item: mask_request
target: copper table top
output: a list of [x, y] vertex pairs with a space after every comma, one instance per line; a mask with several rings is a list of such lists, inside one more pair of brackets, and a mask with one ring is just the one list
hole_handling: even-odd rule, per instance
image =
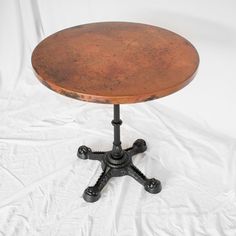
[[199, 63], [199, 57], [197, 51], [189, 41], [177, 34], [165, 29], [145, 24], [125, 22], [100, 22], [76, 26], [57, 32], [40, 42], [33, 52], [32, 57], [32, 64], [37, 77], [44, 85], [57, 92], [64, 95], [81, 100], [92, 102], [118, 104], [142, 102], [162, 97], [170, 94], [179, 90], [188, 84], [193, 78], [196, 73]]

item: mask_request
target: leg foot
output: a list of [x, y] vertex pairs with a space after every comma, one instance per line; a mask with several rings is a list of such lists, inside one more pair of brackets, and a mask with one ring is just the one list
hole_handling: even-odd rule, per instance
[[140, 153], [146, 151], [147, 147], [145, 140], [141, 139], [137, 139], [133, 144], [133, 148], [140, 152]]
[[89, 152], [90, 154], [92, 152], [91, 148], [86, 147], [88, 146], [83, 145], [79, 147], [77, 154], [78, 157], [82, 159], [88, 159]]
[[83, 197], [85, 201], [89, 202], [93, 202], [97, 201], [100, 198], [101, 194], [99, 190], [98, 192], [98, 189], [93, 186], [91, 187], [86, 188], [83, 194]]
[[160, 181], [154, 178], [150, 179], [149, 179], [145, 182], [144, 186], [145, 190], [149, 192], [150, 193], [155, 194], [160, 192], [162, 188], [161, 183]]

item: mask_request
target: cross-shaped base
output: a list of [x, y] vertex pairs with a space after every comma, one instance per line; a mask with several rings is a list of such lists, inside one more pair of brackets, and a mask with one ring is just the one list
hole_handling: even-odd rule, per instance
[[128, 175], [132, 177], [144, 186], [145, 190], [153, 194], [161, 192], [161, 185], [160, 181], [154, 178], [149, 179], [137, 168], [134, 165], [131, 157], [136, 154], [144, 152], [147, 148], [145, 140], [139, 139], [134, 142], [132, 147], [124, 150], [119, 150], [120, 156], [113, 156], [113, 151], [103, 152], [92, 152], [92, 150], [84, 145], [79, 147], [77, 154], [79, 158], [84, 159], [96, 160], [100, 161], [103, 171], [94, 186], [91, 186], [85, 189], [83, 196], [84, 200], [88, 202], [95, 202], [100, 198], [102, 190], [110, 178], [113, 177]]

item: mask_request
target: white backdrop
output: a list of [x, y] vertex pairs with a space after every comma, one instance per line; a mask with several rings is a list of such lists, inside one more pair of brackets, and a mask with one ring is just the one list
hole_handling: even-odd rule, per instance
[[[1, 0], [0, 5], [0, 190], [0, 235], [34, 235], [119, 236], [129, 235], [188, 236], [236, 236], [236, 230], [236, 114], [235, 110], [236, 94], [235, 68], [236, 56], [236, 2], [232, 0], [189, 1], [185, 0], [174, 1], [146, 0], [103, 0], [97, 1], [53, 0], [49, 1], [11, 0]], [[83, 144], [99, 150], [106, 150], [111, 148], [113, 128], [110, 123], [112, 116], [112, 106], [88, 103], [64, 97], [51, 91], [39, 83], [33, 74], [30, 59], [33, 48], [45, 37], [64, 28], [89, 22], [114, 20], [139, 22], [156, 25], [167, 28], [186, 37], [195, 45], [200, 55], [200, 65], [198, 75], [187, 87], [172, 95], [161, 99], [144, 103], [121, 106], [121, 117], [124, 122], [121, 129], [123, 147], [129, 147], [136, 138], [145, 138], [148, 144], [148, 151], [134, 157], [134, 163], [149, 176], [157, 177], [162, 181], [163, 189], [159, 195], [148, 194], [133, 179], [126, 177], [112, 179], [104, 190], [101, 199], [93, 204], [85, 203], [82, 198], [83, 189], [93, 184], [101, 171], [99, 163], [92, 161], [83, 161], [76, 158], [77, 147]]]

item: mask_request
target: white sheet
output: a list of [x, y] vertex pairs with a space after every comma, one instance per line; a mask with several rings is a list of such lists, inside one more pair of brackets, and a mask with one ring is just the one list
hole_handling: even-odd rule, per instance
[[[0, 2], [0, 29], [2, 33], [0, 39], [0, 235], [41, 236], [141, 236], [236, 236], [236, 159], [235, 120], [236, 114], [233, 110], [235, 105], [235, 82], [234, 78], [235, 46], [236, 31], [233, 23], [235, 2], [231, 1], [209, 1], [214, 5], [210, 8], [205, 1], [179, 1], [175, 3], [167, 1], [88, 1], [17, 1], [9, 0]], [[149, 146], [147, 151], [134, 157], [134, 163], [149, 177], [156, 177], [162, 181], [163, 189], [160, 194], [152, 195], [144, 191], [142, 186], [129, 177], [113, 178], [104, 189], [100, 200], [92, 205], [83, 201], [82, 194], [84, 189], [95, 182], [101, 171], [100, 164], [94, 161], [77, 160], [76, 154], [78, 146], [85, 144], [95, 150], [107, 150], [111, 148], [113, 133], [113, 128], [110, 123], [113, 113], [112, 106], [82, 102], [62, 96], [51, 91], [39, 83], [33, 74], [30, 62], [31, 53], [35, 45], [44, 37], [60, 29], [82, 23], [103, 20], [121, 20], [136, 21], [159, 25], [173, 30], [187, 37], [196, 45], [201, 57], [201, 64], [197, 78], [187, 87], [174, 95], [158, 100], [144, 103], [121, 106], [121, 116], [123, 123], [121, 130], [123, 148], [129, 147], [136, 138], [144, 138]]]

